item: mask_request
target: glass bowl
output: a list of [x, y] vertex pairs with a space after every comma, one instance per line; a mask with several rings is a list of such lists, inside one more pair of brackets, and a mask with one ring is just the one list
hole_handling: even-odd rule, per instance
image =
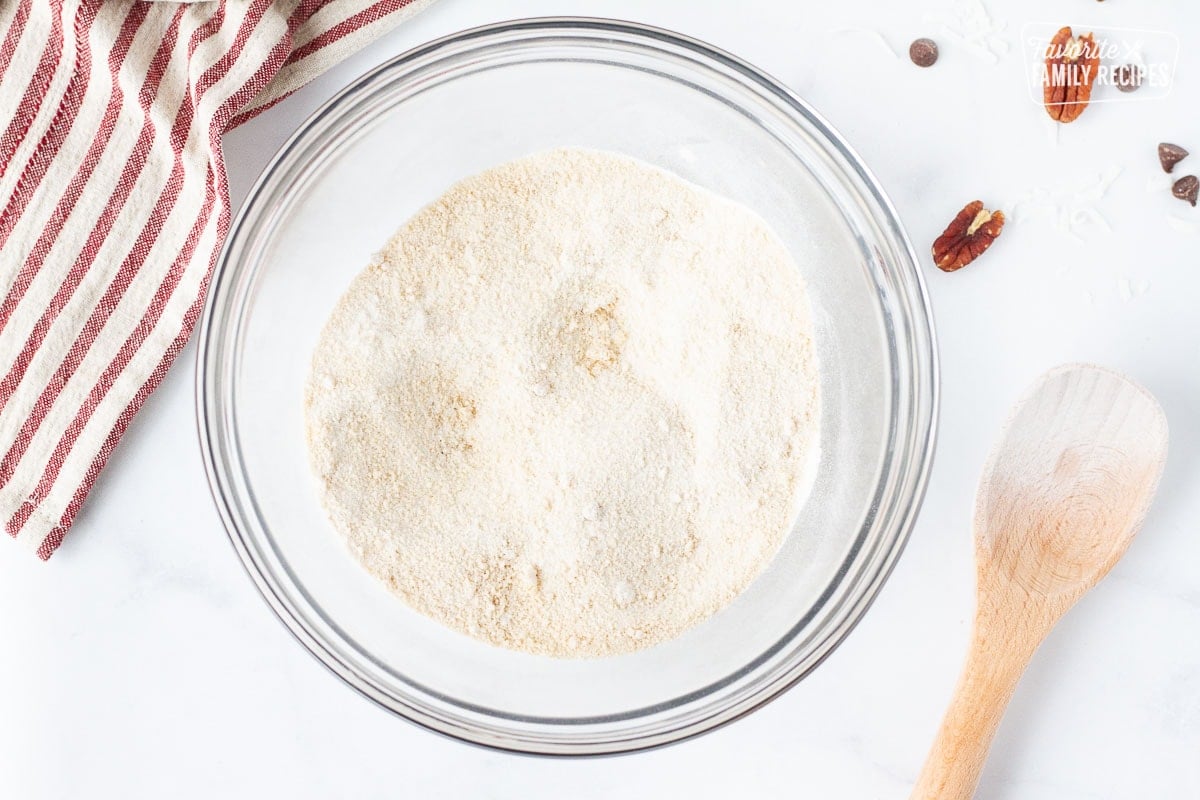
[[[584, 19], [533, 19], [478, 28], [418, 47], [362, 77], [313, 115], [280, 151], [255, 186], [233, 227], [215, 273], [199, 337], [197, 401], [201, 441], [213, 495], [236, 550], [269, 604], [305, 647], [351, 686], [380, 705], [427, 728], [485, 746], [532, 753], [577, 755], [625, 752], [674, 742], [734, 720], [780, 694], [823, 660], [862, 616], [900, 554], [922, 497], [933, 449], [937, 404], [937, 363], [929, 307], [914, 254], [893, 208], [859, 158], [813, 110], [778, 83], [725, 52], [676, 34], [624, 22]], [[351, 279], [409, 216], [459, 179], [510, 159], [563, 144], [621, 152], [668, 170], [758, 211], [793, 252], [809, 288], [821, 374], [821, 449], [811, 493], [775, 561], [734, 603], [678, 638], [636, 653], [601, 659], [561, 660], [502, 650], [454, 632], [412, 611], [358, 564], [326, 519], [308, 466], [301, 391], [321, 326]]]

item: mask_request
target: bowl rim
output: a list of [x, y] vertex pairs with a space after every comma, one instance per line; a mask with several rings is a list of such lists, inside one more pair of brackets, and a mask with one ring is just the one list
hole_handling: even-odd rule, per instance
[[[311, 655], [361, 696], [416, 725], [458, 741], [505, 752], [560, 757], [602, 756], [644, 751], [690, 739], [724, 726], [774, 701], [824, 662], [855, 628], [878, 595], [904, 549], [925, 496], [936, 447], [940, 413], [940, 363], [931, 304], [920, 263], [896, 209], [860, 156], [820, 114], [783, 84], [741, 58], [693, 37], [643, 23], [595, 17], [545, 16], [490, 23], [449, 34], [411, 48], [356, 77], [313, 112], [287, 138], [260, 173], [233, 220], [213, 268], [197, 338], [195, 403], [201, 453], [213, 502], [241, 564], [274, 614]], [[911, 314], [908, 348], [919, 357], [910, 360], [913, 405], [910, 461], [917, 462], [903, 481], [908, 485], [908, 505], [898, 510], [886, 548], [875, 555], [876, 566], [863, 572], [865, 584], [845, 603], [814, 656], [796, 665], [720, 712], [650, 736], [636, 733], [572, 744], [535, 736], [497, 735], [448, 721], [381, 689], [342, 660], [304, 621], [253, 552], [238, 522], [226, 468], [218, 463], [215, 420], [209, 410], [221, 407], [210, 395], [211, 352], [220, 341], [221, 330], [215, 323], [218, 296], [239, 265], [231, 257], [239, 233], [288, 156], [324, 118], [386, 74], [449, 47], [477, 40], [519, 34], [606, 32], [652, 44], [672, 45], [734, 72], [785, 105], [789, 112], [800, 117], [840, 155], [881, 215], [874, 220], [888, 231], [907, 264], [895, 266], [909, 294], [906, 311]], [[905, 471], [894, 467], [881, 473], [885, 478]], [[295, 587], [307, 598], [307, 592], [298, 582]]]

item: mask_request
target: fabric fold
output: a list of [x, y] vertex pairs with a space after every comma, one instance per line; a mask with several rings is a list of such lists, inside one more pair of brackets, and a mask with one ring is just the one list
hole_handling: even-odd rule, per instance
[[46, 560], [62, 542], [94, 482], [138, 409], [159, 383], [194, 329], [214, 264], [230, 224], [229, 194], [221, 146], [222, 134], [280, 100], [343, 57], [428, 5], [433, 0], [315, 0], [177, 3], [82, 0], [22, 0], [0, 6], [0, 312], [0, 516], [9, 535]]

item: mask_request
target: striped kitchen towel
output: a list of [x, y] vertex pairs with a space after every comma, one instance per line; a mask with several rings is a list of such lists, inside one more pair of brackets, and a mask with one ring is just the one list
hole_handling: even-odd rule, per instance
[[428, 4], [432, 0], [227, 0], [187, 3], [85, 0], [0, 0], [0, 481], [0, 516], [8, 533], [46, 560], [60, 544], [98, 475], [131, 420], [184, 345], [197, 320], [212, 268], [230, 223], [228, 187], [221, 151], [221, 135], [286, 96], [330, 65]]

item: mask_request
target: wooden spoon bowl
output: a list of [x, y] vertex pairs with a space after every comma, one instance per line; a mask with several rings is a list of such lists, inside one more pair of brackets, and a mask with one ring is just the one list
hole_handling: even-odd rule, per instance
[[1168, 428], [1160, 406], [1146, 390], [1115, 372], [1091, 365], [1067, 365], [1045, 374], [1016, 407], [984, 470], [977, 498], [974, 524], [977, 574], [977, 612], [968, 658], [954, 698], [912, 796], [924, 800], [958, 800], [972, 796], [1002, 713], [1033, 653], [1060, 617], [1103, 577], [1123, 555], [1142, 522], [1156, 491], [1166, 454]]

